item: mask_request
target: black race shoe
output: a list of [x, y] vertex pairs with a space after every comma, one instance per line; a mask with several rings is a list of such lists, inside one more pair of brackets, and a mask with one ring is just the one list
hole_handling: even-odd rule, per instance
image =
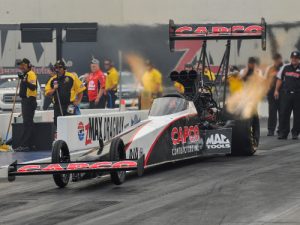
[[37, 150], [36, 146], [31, 146], [30, 149], [32, 151], [37, 151]]
[[269, 129], [267, 136], [274, 136], [274, 131], [270, 131]]
[[30, 148], [28, 147], [20, 146], [15, 149], [13, 150], [16, 152], [26, 152], [30, 151]]
[[298, 140], [299, 138], [297, 134], [293, 134], [292, 137], [293, 140]]
[[287, 136], [279, 135], [278, 138], [280, 140], [286, 140], [287, 138]]

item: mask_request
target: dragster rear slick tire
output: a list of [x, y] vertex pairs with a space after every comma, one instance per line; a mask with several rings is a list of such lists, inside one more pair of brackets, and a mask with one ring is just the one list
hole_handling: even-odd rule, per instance
[[234, 156], [250, 156], [254, 155], [257, 149], [259, 143], [260, 135], [260, 127], [258, 115], [254, 115], [252, 118], [248, 119], [236, 119], [236, 116], [226, 114], [226, 118], [234, 119], [234, 124], [232, 127], [232, 134], [231, 155]]
[[[52, 153], [52, 163], [70, 162], [70, 155], [68, 147], [66, 143], [67, 142], [65, 142], [61, 140], [57, 140], [54, 144], [53, 146]], [[69, 183], [70, 175], [71, 174], [53, 174], [53, 178], [55, 183], [58, 187], [63, 188]]]
[[[116, 138], [112, 140], [110, 148], [109, 157], [110, 155], [110, 160], [113, 161], [126, 160], [125, 147], [124, 143], [121, 138]], [[115, 185], [120, 185], [123, 183], [124, 183], [126, 176], [126, 171], [118, 171], [116, 172], [110, 172], [111, 180]]]

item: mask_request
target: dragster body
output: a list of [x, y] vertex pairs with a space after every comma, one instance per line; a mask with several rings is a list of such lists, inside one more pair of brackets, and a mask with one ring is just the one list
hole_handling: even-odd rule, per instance
[[[182, 97], [173, 95], [172, 97], [164, 97], [155, 99], [149, 114], [149, 118], [130, 128], [115, 138], [120, 138], [124, 143], [124, 150], [126, 154], [126, 159], [131, 160], [138, 159], [144, 156], [144, 167], [146, 167], [168, 162], [204, 155], [217, 154], [229, 154], [231, 149], [231, 128], [227, 128], [219, 127], [215, 129], [203, 129], [194, 105], [192, 101], [188, 101]], [[103, 150], [99, 156], [97, 150], [79, 159], [82, 160], [91, 160], [97, 158], [103, 160], [108, 160], [111, 144], [109, 143], [103, 147]]]

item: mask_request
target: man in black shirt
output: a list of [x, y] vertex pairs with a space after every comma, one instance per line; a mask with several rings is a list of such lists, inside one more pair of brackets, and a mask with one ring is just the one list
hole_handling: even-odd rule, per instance
[[291, 63], [283, 66], [278, 73], [277, 76], [278, 79], [276, 83], [276, 88], [273, 96], [277, 99], [279, 98], [279, 91], [282, 86], [282, 95], [280, 99], [280, 109], [279, 126], [280, 130], [279, 131], [279, 135], [278, 139], [286, 139], [290, 131], [290, 118], [292, 110], [293, 112], [293, 127], [291, 131], [292, 133], [292, 139], [297, 140], [300, 132], [300, 51], [293, 51], [291, 54]]
[[70, 115], [74, 114], [74, 109], [72, 113], [72, 109], [76, 106], [79, 106], [83, 95], [83, 91], [86, 89], [83, 83], [79, 79], [79, 78], [72, 73], [68, 72], [65, 64], [62, 60], [58, 60], [54, 66], [55, 68], [55, 75], [51, 77], [47, 83], [45, 88], [45, 92], [46, 96], [52, 97], [54, 104], [54, 122], [57, 126], [57, 116], [63, 116]]
[[249, 57], [247, 67], [241, 70], [240, 73], [240, 77], [244, 82], [248, 81], [249, 78], [255, 74], [258, 75], [262, 76], [262, 72], [258, 67], [258, 59], [257, 59], [254, 57]]
[[32, 67], [30, 62], [28, 59], [24, 58], [22, 61], [18, 62], [19, 68], [22, 72], [18, 74], [20, 80], [21, 80], [20, 84], [20, 88], [19, 95], [21, 99], [21, 105], [23, 121], [23, 132], [20, 145], [18, 148], [14, 149], [16, 151], [27, 151], [34, 148], [32, 144], [32, 136], [34, 128], [34, 124], [33, 120], [36, 108], [37, 108], [36, 95], [37, 97], [37, 77], [34, 71], [32, 71]]

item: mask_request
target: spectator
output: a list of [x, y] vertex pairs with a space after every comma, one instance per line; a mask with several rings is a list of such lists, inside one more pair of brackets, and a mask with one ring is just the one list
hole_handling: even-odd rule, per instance
[[144, 89], [144, 91], [148, 92], [154, 98], [158, 97], [162, 95], [163, 88], [162, 87], [162, 76], [160, 72], [155, 68], [149, 60], [147, 60], [146, 63], [146, 71], [143, 76], [142, 78], [142, 82]]
[[276, 76], [283, 64], [282, 57], [281, 55], [277, 53], [273, 57], [273, 65], [269, 66], [266, 71], [265, 76], [268, 80], [269, 77], [272, 81], [270, 89], [268, 93], [267, 92], [268, 108], [268, 136], [274, 136], [275, 128], [276, 130], [277, 120], [277, 114], [279, 114], [279, 99], [275, 99], [274, 95], [277, 77], [276, 79]]
[[[292, 110], [293, 112], [293, 127], [291, 131], [292, 133], [292, 139], [297, 140], [300, 132], [300, 100], [299, 102], [300, 96], [300, 51], [292, 51], [290, 59], [290, 63], [283, 66], [281, 68], [277, 75], [276, 87], [274, 94], [275, 99], [279, 99], [280, 94], [282, 95], [280, 99], [280, 105], [279, 128], [280, 128], [279, 133], [278, 139], [286, 139], [290, 131], [290, 118]], [[282, 85], [282, 89], [281, 94], [279, 91]]]
[[116, 93], [118, 88], [119, 80], [119, 74], [117, 70], [113, 65], [112, 61], [108, 59], [107, 58], [104, 62], [104, 66], [107, 73], [105, 88], [106, 91], [107, 105], [108, 108], [114, 108], [116, 107], [115, 102], [117, 98]]
[[106, 99], [104, 94], [105, 90], [105, 77], [99, 66], [99, 60], [93, 58], [90, 65], [91, 73], [88, 74], [86, 78], [88, 96], [89, 102], [89, 106], [91, 109], [98, 108], [105, 108]]

